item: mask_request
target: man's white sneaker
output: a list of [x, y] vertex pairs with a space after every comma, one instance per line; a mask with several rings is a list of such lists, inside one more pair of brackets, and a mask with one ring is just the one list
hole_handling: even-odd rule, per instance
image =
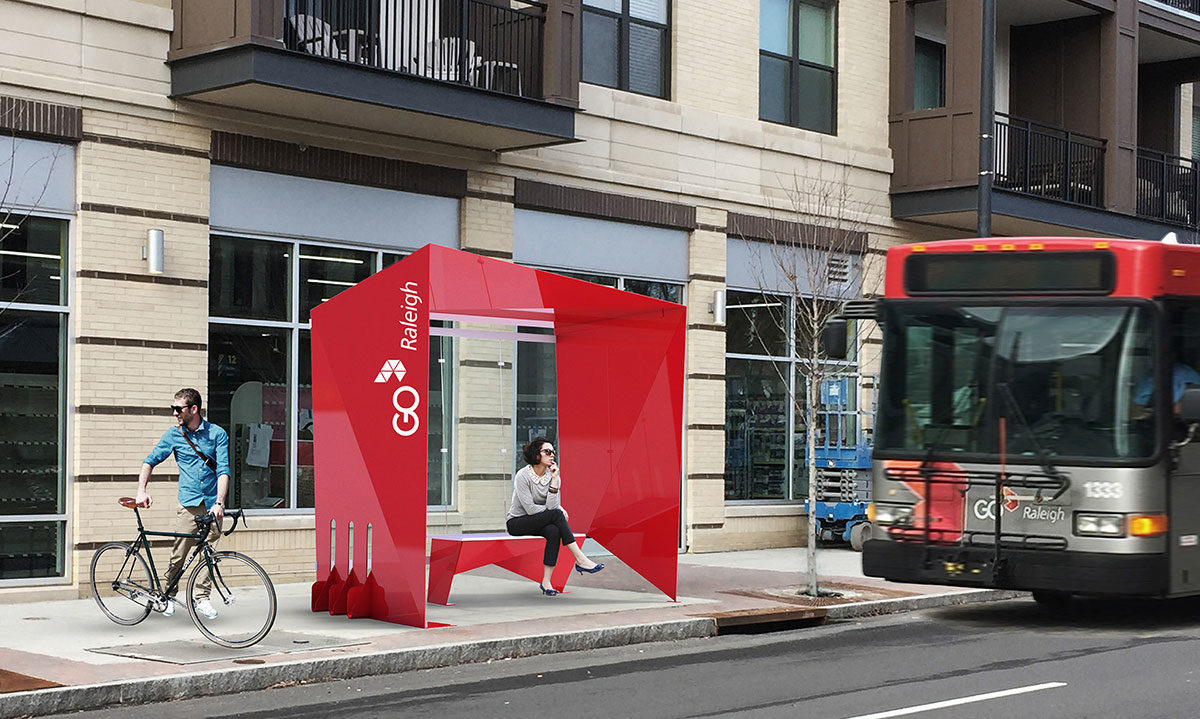
[[195, 605], [196, 612], [209, 619], [214, 619], [218, 616], [218, 612], [212, 605], [208, 598], [196, 600]]
[[171, 599], [167, 599], [166, 607], [161, 613], [163, 616], [168, 617], [172, 616], [175, 612], [175, 602]]

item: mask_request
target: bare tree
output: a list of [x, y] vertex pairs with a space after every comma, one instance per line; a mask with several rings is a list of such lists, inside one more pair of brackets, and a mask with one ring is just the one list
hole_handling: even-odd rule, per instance
[[[820, 498], [816, 457], [816, 437], [820, 422], [817, 411], [822, 383], [847, 366], [834, 366], [821, 343], [822, 331], [830, 320], [839, 316], [845, 302], [876, 294], [879, 282], [877, 255], [871, 253], [866, 228], [874, 205], [857, 197], [848, 180], [848, 173], [845, 169], [836, 181], [795, 177], [783, 189], [787, 206], [772, 219], [760, 222], [756, 228], [732, 228], [747, 244], [748, 269], [764, 299], [759, 305], [781, 337], [795, 336], [789, 351], [795, 353], [798, 382], [790, 382], [791, 364], [771, 363], [786, 390], [794, 417], [803, 417], [809, 512], [807, 538], [808, 596], [820, 596], [817, 584], [815, 502]], [[765, 354], [775, 354], [758, 333]], [[778, 218], [785, 213], [789, 220]]]

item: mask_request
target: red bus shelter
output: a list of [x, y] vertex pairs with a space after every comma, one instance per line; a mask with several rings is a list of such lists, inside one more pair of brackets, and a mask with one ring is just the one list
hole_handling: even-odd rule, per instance
[[562, 494], [573, 529], [595, 540], [673, 600], [676, 596], [686, 312], [683, 306], [444, 247], [429, 245], [312, 310], [312, 342], [317, 580], [313, 587], [312, 609], [426, 627], [426, 525], [427, 411], [430, 319], [444, 315], [458, 319], [552, 322], [555, 334], [559, 432], [557, 444], [569, 454]]

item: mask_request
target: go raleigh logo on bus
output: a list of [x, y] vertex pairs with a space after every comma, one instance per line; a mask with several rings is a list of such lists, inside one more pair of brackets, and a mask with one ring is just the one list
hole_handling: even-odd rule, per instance
[[[1043, 521], [1053, 524], [1065, 518], [1066, 514], [1063, 508], [1055, 506], [1033, 506], [1028, 504], [1022, 508], [1021, 518], [1028, 520]], [[1021, 506], [1022, 499], [1027, 502], [1036, 501], [1035, 497], [1022, 497], [1008, 487], [1002, 487], [1003, 499], [1002, 506], [1005, 512], [1011, 513], [1017, 511]], [[996, 520], [995, 499], [977, 499], [972, 506], [974, 516], [980, 520]]]
[[[403, 383], [407, 371], [401, 359], [387, 359], [383, 364], [374, 381], [376, 383], [388, 383], [393, 376], [400, 385], [392, 394], [392, 405], [395, 410], [391, 424], [396, 434], [405, 437], [411, 436], [419, 430], [420, 420], [417, 411], [421, 399], [416, 389]], [[416, 351], [419, 334], [417, 306], [422, 303], [417, 282], [409, 281], [401, 288], [404, 293], [404, 304], [399, 323], [402, 328], [402, 336], [399, 344], [402, 350]]]

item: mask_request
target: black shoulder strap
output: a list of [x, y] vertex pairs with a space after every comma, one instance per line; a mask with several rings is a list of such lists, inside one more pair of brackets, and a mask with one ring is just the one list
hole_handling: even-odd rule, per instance
[[215, 472], [217, 471], [217, 465], [215, 461], [200, 451], [188, 436], [182, 425], [180, 425], [179, 429], [185, 440], [201, 459], [209, 469]]

